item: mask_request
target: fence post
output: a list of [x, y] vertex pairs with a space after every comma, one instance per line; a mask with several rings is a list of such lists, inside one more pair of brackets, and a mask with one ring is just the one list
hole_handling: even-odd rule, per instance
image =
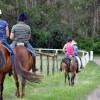
[[90, 61], [93, 61], [93, 51], [90, 51]]
[[40, 70], [41, 74], [43, 70], [42, 63], [42, 54], [40, 54]]
[[83, 56], [84, 58], [85, 53], [83, 50], [82, 58]]
[[49, 56], [47, 56], [47, 76], [49, 76]]
[[56, 53], [55, 56], [55, 65], [58, 73], [58, 58], [57, 60], [58, 57]]
[[58, 50], [56, 50], [56, 54], [58, 54]]
[[54, 57], [55, 57], [53, 54], [52, 60], [53, 64], [52, 69], [52, 73], [54, 76], [54, 72], [55, 68], [54, 69], [55, 61]]

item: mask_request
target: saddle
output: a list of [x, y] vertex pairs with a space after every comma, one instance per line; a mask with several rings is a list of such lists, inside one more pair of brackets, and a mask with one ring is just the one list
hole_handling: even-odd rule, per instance
[[21, 46], [19, 45], [24, 46], [25, 46], [30, 53], [33, 54], [31, 50], [27, 48], [27, 47], [26, 43], [25, 43], [19, 42], [21, 43], [16, 43], [16, 46]]

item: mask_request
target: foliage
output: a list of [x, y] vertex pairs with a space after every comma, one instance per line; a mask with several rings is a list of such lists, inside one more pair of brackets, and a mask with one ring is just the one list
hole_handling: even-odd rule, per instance
[[95, 54], [99, 54], [100, 52], [100, 42], [99, 41], [94, 43], [93, 44], [93, 50]]
[[99, 16], [100, 6], [99, 8], [100, 3], [99, 0], [73, 0], [53, 0], [48, 2], [45, 0], [34, 0], [36, 1], [32, 3], [33, 0], [10, 0], [0, 0], [0, 8], [3, 12], [3, 17], [8, 21], [10, 28], [17, 22], [17, 17], [19, 13], [24, 12], [27, 14], [28, 18], [27, 25], [28, 23], [31, 27], [32, 31], [32, 38], [33, 36], [31, 43], [34, 47], [51, 48], [62, 48], [65, 43], [66, 43], [66, 39], [68, 36], [72, 36], [77, 42], [79, 47], [79, 49], [91, 50], [91, 49], [96, 51], [96, 53], [99, 53], [98, 43], [100, 36], [100, 20]]
[[93, 42], [92, 38], [88, 37], [87, 38], [85, 37], [81, 38], [80, 37], [80, 41], [78, 43], [79, 48], [86, 50], [89, 50], [87, 51], [92, 50], [93, 50]]

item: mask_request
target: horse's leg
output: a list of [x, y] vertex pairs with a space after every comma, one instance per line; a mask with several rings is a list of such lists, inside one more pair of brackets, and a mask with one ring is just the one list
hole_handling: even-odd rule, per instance
[[71, 79], [71, 83], [72, 87], [75, 83], [74, 80], [75, 82], [75, 78], [76, 74], [74, 73], [72, 73]]
[[74, 73], [73, 84], [74, 82], [73, 86], [75, 84], [76, 72]]
[[64, 82], [66, 86], [66, 80], [67, 74], [65, 72], [64, 76], [65, 74], [65, 82]]
[[72, 87], [74, 83], [73, 78], [74, 80], [74, 73], [72, 73], [71, 76], [71, 83]]
[[24, 78], [22, 78], [22, 92], [21, 97], [22, 99], [25, 95], [25, 91], [26, 79]]
[[68, 72], [67, 76], [68, 75], [69, 87], [70, 85], [70, 77]]
[[78, 81], [78, 77], [76, 72], [75, 77], [75, 83], [79, 82]]
[[0, 100], [3, 100], [3, 83], [0, 83]]
[[19, 87], [19, 83], [18, 78], [16, 73], [14, 73], [14, 76], [13, 74], [15, 81], [16, 87], [16, 91], [15, 95], [19, 98], [20, 96]]
[[0, 100], [3, 100], [3, 85], [5, 77], [5, 75], [1, 76], [3, 75], [0, 75]]

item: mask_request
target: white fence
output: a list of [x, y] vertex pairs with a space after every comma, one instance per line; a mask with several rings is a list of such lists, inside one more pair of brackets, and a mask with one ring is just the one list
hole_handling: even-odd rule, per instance
[[[82, 53], [82, 57], [81, 58], [83, 67], [87, 66], [86, 65], [89, 61], [93, 61], [93, 51], [88, 52], [81, 50], [78, 51], [81, 53]], [[35, 50], [40, 52], [43, 51], [55, 51], [56, 54], [59, 54], [59, 50], [61, 53], [62, 49], [51, 49], [39, 48], [35, 48]]]

